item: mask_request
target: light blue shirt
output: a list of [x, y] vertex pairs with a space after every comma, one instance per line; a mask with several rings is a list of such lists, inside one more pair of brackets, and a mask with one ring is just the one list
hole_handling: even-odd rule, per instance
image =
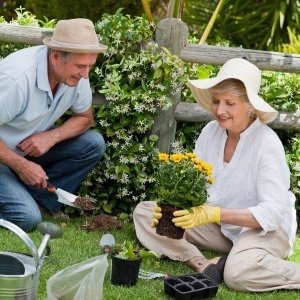
[[68, 109], [76, 113], [84, 112], [90, 108], [92, 100], [92, 93], [88, 79], [82, 78], [76, 87], [70, 87], [64, 84], [60, 83], [54, 98], [52, 94], [48, 79], [47, 46], [37, 46], [24, 49], [13, 53], [0, 62], [0, 137], [10, 149], [23, 156], [23, 153], [16, 147], [19, 143], [31, 135], [48, 130]]

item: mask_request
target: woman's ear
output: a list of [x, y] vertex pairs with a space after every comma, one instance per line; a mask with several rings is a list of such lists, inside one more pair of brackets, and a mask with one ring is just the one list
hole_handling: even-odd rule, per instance
[[254, 108], [252, 104], [247, 102], [246, 104], [247, 110], [253, 112], [254, 110]]
[[251, 103], [247, 103], [246, 106], [247, 104], [248, 115], [250, 119], [253, 119], [255, 115], [254, 108]]

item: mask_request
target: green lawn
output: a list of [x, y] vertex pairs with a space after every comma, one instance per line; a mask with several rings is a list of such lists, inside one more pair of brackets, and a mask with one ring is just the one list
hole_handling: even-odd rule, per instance
[[[50, 241], [51, 252], [49, 257], [45, 261], [40, 273], [39, 286], [39, 300], [47, 300], [46, 287], [47, 280], [57, 272], [69, 266], [95, 256], [102, 254], [102, 250], [99, 244], [101, 236], [105, 233], [110, 233], [114, 235], [117, 243], [122, 243], [125, 239], [136, 240], [133, 224], [129, 223], [125, 224], [124, 228], [105, 232], [88, 232], [84, 229], [84, 225], [87, 219], [72, 219], [64, 224], [54, 221], [54, 222], [62, 227], [64, 234], [62, 238]], [[115, 286], [111, 284], [109, 279], [110, 269], [110, 265], [106, 271], [103, 289], [103, 300], [154, 300], [172, 299], [164, 293], [163, 281], [158, 279], [147, 281], [139, 279], [137, 285], [130, 288]], [[249, 300], [258, 299], [285, 299], [287, 300], [300, 299], [300, 292], [294, 291], [286, 291], [262, 293], [244, 293], [228, 290], [223, 283], [219, 288], [215, 299]], [[147, 265], [141, 266], [145, 269], [172, 274], [184, 274], [193, 272], [190, 268], [181, 263], [168, 260], [162, 260], [152, 265]], [[18, 238], [13, 232], [6, 230], [1, 230], [1, 251], [16, 251], [30, 253], [23, 241]], [[294, 249], [294, 253], [289, 260], [296, 261], [300, 261], [300, 238], [298, 238]], [[38, 248], [40, 244], [42, 237], [38, 231], [28, 234]], [[207, 257], [212, 257], [214, 253], [206, 252]], [[95, 299], [86, 299], [89, 300], [97, 300]], [[108, 257], [109, 263], [111, 259]]]

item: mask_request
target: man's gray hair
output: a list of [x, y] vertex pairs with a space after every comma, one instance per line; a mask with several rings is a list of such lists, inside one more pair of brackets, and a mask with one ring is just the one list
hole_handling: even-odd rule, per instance
[[[63, 51], [58, 50], [54, 50], [57, 51], [58, 52], [60, 56], [63, 60], [66, 63], [74, 54], [75, 53]], [[54, 49], [48, 48], [48, 55], [50, 55], [51, 50], [52, 50]]]

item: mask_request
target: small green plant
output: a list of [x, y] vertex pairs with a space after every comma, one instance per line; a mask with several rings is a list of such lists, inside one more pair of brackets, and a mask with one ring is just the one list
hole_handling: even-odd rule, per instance
[[138, 245], [136, 246], [130, 241], [129, 240], [125, 240], [121, 246], [119, 251], [117, 248], [116, 251], [117, 255], [115, 256], [125, 259], [138, 259], [140, 258], [145, 259], [149, 259], [158, 258], [157, 254], [153, 251], [150, 251], [143, 248], [140, 248]]
[[170, 204], [180, 208], [188, 209], [194, 206], [203, 205], [207, 200], [207, 189], [213, 181], [212, 174], [212, 170], [213, 166], [197, 158], [197, 155], [193, 153], [177, 153], [173, 154], [159, 153], [158, 156], [157, 167], [155, 170], [154, 175], [156, 182], [156, 186], [155, 191], [152, 196], [158, 205], [165, 204]]

